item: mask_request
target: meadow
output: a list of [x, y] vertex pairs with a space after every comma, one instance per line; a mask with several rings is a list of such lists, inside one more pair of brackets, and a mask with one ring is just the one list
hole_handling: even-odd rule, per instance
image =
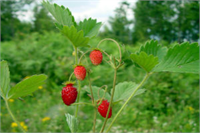
[[[48, 77], [46, 83], [30, 96], [19, 99], [10, 99], [9, 102], [11, 109], [21, 123], [22, 127], [29, 132], [70, 132], [66, 120], [65, 113], [74, 114], [74, 110], [75, 106], [66, 106], [63, 102], [61, 96], [61, 91], [63, 86], [63, 82], [67, 81], [73, 69], [74, 59], [73, 48], [65, 37], [59, 33], [51, 32], [45, 32], [42, 34], [37, 33], [26, 34], [28, 35], [22, 34], [10, 41], [5, 41], [1, 43], [1, 59], [8, 61], [11, 78], [11, 86], [13, 86], [20, 81], [34, 74], [45, 73]], [[162, 72], [163, 73], [156, 73], [150, 77], [144, 86], [146, 92], [133, 98], [128, 104], [113, 126], [111, 132], [199, 132], [199, 74], [186, 74]], [[119, 70], [117, 74], [117, 83], [124, 81], [133, 81], [137, 83], [141, 81], [145, 73], [143, 70], [136, 65], [128, 58], [130, 52], [133, 53], [139, 49], [144, 42], [121, 46], [124, 48], [122, 53], [124, 64]], [[114, 73], [113, 69], [107, 64], [104, 61], [102, 64], [96, 67], [92, 67], [92, 71], [91, 75], [92, 79], [92, 84], [96, 86], [108, 85], [109, 91], [112, 87], [113, 73]], [[81, 105], [80, 108], [78, 118], [80, 122], [79, 125], [79, 131], [84, 132], [92, 132], [92, 123], [93, 111], [92, 107], [85, 105]], [[5, 107], [5, 103], [1, 99], [1, 132], [18, 132], [20, 131], [9, 115]], [[108, 53], [118, 56], [117, 47], [110, 42], [105, 42], [101, 46]], [[81, 101], [86, 101], [90, 100], [85, 89], [87, 88], [88, 80], [86, 76], [86, 80], [81, 83], [83, 87], [81, 94]], [[97, 131], [99, 131], [104, 120], [98, 113], [97, 118]], [[95, 38], [88, 43], [94, 48], [102, 38]], [[113, 117], [117, 112], [123, 103], [120, 103], [113, 107]], [[163, 41], [159, 44], [169, 47], [173, 46]], [[81, 48], [80, 51], [85, 51], [85, 48]], [[107, 121], [110, 123], [112, 118]], [[85, 56], [89, 57], [89, 53]]]

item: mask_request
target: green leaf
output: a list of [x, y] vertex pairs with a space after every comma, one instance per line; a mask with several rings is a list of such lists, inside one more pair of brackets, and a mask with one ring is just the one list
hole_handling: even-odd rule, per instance
[[59, 24], [60, 23], [55, 23], [55, 26], [61, 31], [63, 29], [63, 25]]
[[149, 55], [151, 55], [151, 54], [156, 57], [158, 57], [158, 60], [161, 61], [162, 59], [166, 54], [168, 49], [166, 48], [168, 47], [163, 47], [160, 45], [157, 44], [159, 43], [155, 40], [150, 40], [152, 41], [147, 41], [145, 45], [140, 48], [140, 52], [143, 51]]
[[84, 21], [81, 21], [77, 27], [78, 31], [83, 30], [84, 34], [84, 36], [91, 38], [97, 35], [100, 28], [102, 24], [101, 23], [100, 21], [98, 24], [96, 19], [88, 18], [90, 19], [84, 19]]
[[12, 88], [10, 89], [9, 94], [9, 98], [16, 98], [29, 95], [31, 94], [38, 89], [38, 87], [44, 84], [44, 82], [47, 78], [47, 76], [43, 74], [39, 74], [41, 75], [34, 75], [27, 79], [25, 79], [20, 82]]
[[[124, 82], [117, 84], [115, 89], [115, 93], [113, 98], [114, 102], [118, 102], [119, 101], [128, 99], [130, 96], [134, 91], [137, 87], [138, 85], [133, 82]], [[134, 96], [141, 94], [146, 91], [144, 90], [146, 89], [141, 89], [137, 90], [137, 91]]]
[[[99, 90], [100, 87], [94, 86], [92, 86], [92, 88], [94, 100], [98, 100], [99, 99], [98, 95], [98, 91], [99, 91], [99, 95], [101, 99], [102, 98], [104, 94], [105, 90], [102, 88]], [[89, 86], [86, 86], [86, 89], [85, 89], [89, 94], [91, 97], [91, 92]], [[104, 98], [109, 100], [110, 98], [110, 96], [108, 92], [107, 93], [106, 91], [105, 96]]]
[[194, 43], [190, 44], [187, 42], [185, 42], [180, 45], [178, 44], [174, 46], [175, 47], [169, 49], [166, 55], [163, 59], [163, 60], [152, 70], [156, 72], [167, 71], [172, 72], [189, 73], [199, 73], [199, 48], [198, 43]]
[[140, 55], [134, 54], [132, 54], [131, 53], [130, 58], [135, 62], [147, 72], [149, 72], [159, 63], [158, 61], [158, 57], [154, 57], [153, 55], [148, 55], [144, 52], [143, 51], [138, 54]]
[[60, 6], [56, 4], [51, 4], [47, 1], [45, 1], [43, 0], [43, 4], [46, 8], [52, 15], [56, 20], [58, 23], [64, 26], [65, 25], [71, 27], [69, 26], [76, 25], [76, 23], [72, 14], [69, 9], [64, 7], [65, 6]]
[[6, 61], [1, 61], [0, 64], [1, 71], [0, 76], [0, 88], [1, 86], [0, 91], [0, 96], [5, 97], [3, 98], [7, 98], [7, 95], [10, 89], [10, 74], [8, 65]]
[[69, 114], [65, 114], [66, 118], [66, 120], [70, 129], [72, 133], [76, 132], [78, 129], [78, 119], [73, 116]]
[[89, 47], [88, 42], [89, 42], [89, 38], [88, 37], [84, 37], [83, 32], [82, 30], [78, 32], [76, 28], [73, 26], [69, 27], [67, 26], [63, 26], [63, 28], [61, 32], [66, 36], [75, 47]]

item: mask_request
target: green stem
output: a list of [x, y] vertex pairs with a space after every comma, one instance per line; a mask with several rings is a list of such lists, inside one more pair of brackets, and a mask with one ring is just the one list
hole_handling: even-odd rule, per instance
[[[78, 81], [78, 93], [77, 104], [79, 102], [81, 89], [81, 84], [79, 80]], [[75, 55], [75, 64], [79, 63], [78, 62], [78, 54], [77, 47], [74, 47]], [[77, 118], [78, 113], [79, 105], [77, 105], [75, 111], [75, 117]]]
[[74, 72], [72, 73], [71, 74], [69, 78], [69, 80], [70, 82], [72, 77], [74, 73]]
[[26, 132], [20, 124], [16, 119], [11, 110], [10, 109], [7, 99], [5, 99], [6, 106], [11, 117], [12, 117], [13, 121], [17, 123], [18, 127], [19, 126], [23, 133], [27, 133]]
[[97, 108], [95, 106], [94, 110], [94, 114], [93, 127], [93, 133], [95, 133], [95, 129], [96, 125], [95, 127], [96, 123], [96, 119], [97, 113]]
[[[81, 89], [81, 84], [79, 79], [78, 82], [78, 93], [77, 104], [79, 102]], [[75, 117], [77, 118], [78, 113], [79, 105], [76, 106]]]
[[147, 73], [143, 80], [141, 82], [134, 91], [131, 95], [123, 105], [114, 118], [106, 131], [107, 132], [108, 132], [117, 118], [127, 104], [130, 100], [135, 94], [137, 91], [144, 83], [148, 78], [150, 74], [148, 73]]
[[120, 65], [122, 57], [120, 45], [119, 46], [118, 42], [113, 39], [109, 38], [106, 38], [102, 40], [98, 43], [97, 48], [99, 48], [100, 44], [104, 41], [109, 40], [114, 42], [117, 46], [119, 50], [120, 59], [119, 62]]
[[85, 53], [86, 54], [92, 50], [89, 50], [87, 51], [81, 55], [80, 59], [79, 60], [78, 64], [80, 64], [83, 57], [84, 55], [85, 57]]
[[91, 93], [92, 103], [94, 106], [94, 98], [92, 89], [91, 84], [90, 73], [88, 72], [89, 85], [89, 86]]
[[79, 63], [78, 62], [78, 56], [77, 47], [74, 47], [75, 55], [75, 64]]
[[71, 105], [85, 105], [83, 104], [87, 105], [94, 106], [93, 104], [82, 102], [78, 103], [74, 103]]
[[[113, 89], [112, 88], [111, 99], [110, 99], [110, 103], [109, 104], [108, 110], [106, 116], [104, 123], [100, 132], [102, 133], [104, 131], [104, 128], [105, 128], [106, 124], [107, 123], [108, 117], [112, 104], [114, 93], [115, 92], [115, 85], [116, 85], [116, 75], [117, 75], [117, 68], [115, 68], [115, 72], [114, 72], [114, 79], [113, 79]], [[114, 59], [115, 60], [115, 59]], [[115, 61], [114, 62], [115, 62]], [[115, 63], [114, 63], [115, 64]]]
[[92, 89], [91, 83], [90, 72], [88, 72], [89, 86], [91, 93], [92, 103], [94, 107], [94, 114], [93, 127], [93, 133], [95, 133], [96, 117], [97, 113], [96, 103], [95, 103]]

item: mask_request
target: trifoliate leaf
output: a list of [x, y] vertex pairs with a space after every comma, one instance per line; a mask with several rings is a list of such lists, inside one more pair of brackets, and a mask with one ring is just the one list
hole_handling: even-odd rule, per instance
[[78, 129], [78, 120], [79, 119], [75, 118], [76, 117], [69, 114], [65, 114], [66, 118], [66, 120], [70, 129], [72, 133], [75, 133]]
[[89, 47], [88, 42], [89, 42], [89, 38], [88, 37], [84, 37], [82, 29], [81, 31], [77, 31], [77, 29], [73, 26], [69, 27], [67, 26], [63, 26], [63, 28], [61, 32], [66, 36], [75, 47]]
[[[119, 101], [128, 99], [135, 90], [136, 89], [138, 85], [133, 82], [123, 82], [118, 84], [117, 84], [115, 89], [115, 93], [113, 98], [114, 102], [118, 102]], [[144, 90], [146, 89], [141, 89], [137, 90], [137, 91], [134, 96], [141, 94], [146, 91]]]
[[39, 74], [41, 75], [34, 75], [28, 78], [23, 80], [10, 89], [8, 97], [11, 98], [16, 98], [29, 95], [31, 94], [38, 89], [39, 89], [38, 87], [44, 84], [44, 82], [47, 78], [47, 76], [43, 74]]
[[155, 40], [150, 40], [152, 41], [147, 41], [145, 45], [140, 48], [140, 52], [143, 51], [149, 55], [151, 55], [151, 54], [156, 57], [158, 57], [158, 60], [161, 61], [162, 59], [166, 54], [168, 49], [166, 48], [168, 47], [163, 47], [160, 45], [157, 44], [159, 43]]
[[141, 67], [147, 72], [149, 72], [159, 63], [158, 61], [158, 57], [154, 57], [153, 55], [148, 55], [144, 52], [143, 51], [138, 54], [140, 55], [135, 54], [131, 54], [130, 57], [131, 59]]
[[64, 7], [65, 6], [60, 6], [56, 4], [51, 4], [47, 1], [45, 1], [43, 0], [43, 4], [46, 8], [52, 15], [56, 20], [58, 23], [64, 26], [65, 25], [69, 27], [73, 25], [76, 25], [76, 23], [72, 14], [69, 9]]
[[199, 48], [198, 43], [194, 43], [190, 44], [187, 42], [185, 42], [180, 45], [178, 44], [174, 46], [175, 47], [169, 49], [166, 55], [162, 60], [162, 61], [152, 70], [156, 72], [165, 71], [173, 72], [188, 73], [199, 73]]
[[0, 91], [0, 96], [5, 97], [3, 98], [7, 98], [7, 95], [10, 89], [10, 74], [8, 65], [6, 61], [1, 61], [0, 64], [0, 69], [1, 67], [0, 73], [1, 71], [0, 76], [0, 88], [1, 86]]
[[97, 35], [100, 28], [102, 24], [101, 23], [100, 21], [98, 24], [96, 19], [92, 19], [90, 18], [88, 19], [84, 19], [84, 21], [81, 21], [77, 26], [78, 31], [83, 30], [84, 34], [84, 36], [91, 38]]
[[[104, 96], [104, 98], [108, 100], [110, 99], [110, 96], [108, 92], [106, 92], [105, 91], [103, 88], [99, 89], [101, 87], [93, 86], [92, 87], [92, 88], [94, 100], [98, 100], [100, 96], [100, 98], [102, 98], [105, 92], [105, 98]], [[85, 89], [89, 94], [91, 97], [91, 92], [89, 86], [86, 86]], [[98, 93], [99, 91], [99, 95]]]

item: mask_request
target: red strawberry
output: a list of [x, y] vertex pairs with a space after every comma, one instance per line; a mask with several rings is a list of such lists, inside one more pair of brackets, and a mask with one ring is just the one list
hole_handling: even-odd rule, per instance
[[103, 57], [101, 51], [97, 50], [93, 50], [90, 54], [90, 58], [91, 62], [95, 65], [99, 65], [102, 61]]
[[[103, 100], [101, 104], [100, 104], [98, 108], [98, 112], [100, 113], [102, 117], [106, 118], [106, 116], [109, 106], [109, 102], [107, 100]], [[112, 115], [112, 109], [111, 107], [108, 115], [108, 117], [109, 119]]]
[[86, 75], [86, 70], [84, 66], [76, 66], [74, 70], [74, 73], [77, 79], [80, 80], [84, 80]]
[[76, 88], [72, 86], [74, 85], [71, 83], [67, 84], [64, 88], [63, 86], [62, 95], [62, 99], [65, 104], [69, 106], [70, 105], [75, 102], [77, 97], [77, 93], [78, 93]]

